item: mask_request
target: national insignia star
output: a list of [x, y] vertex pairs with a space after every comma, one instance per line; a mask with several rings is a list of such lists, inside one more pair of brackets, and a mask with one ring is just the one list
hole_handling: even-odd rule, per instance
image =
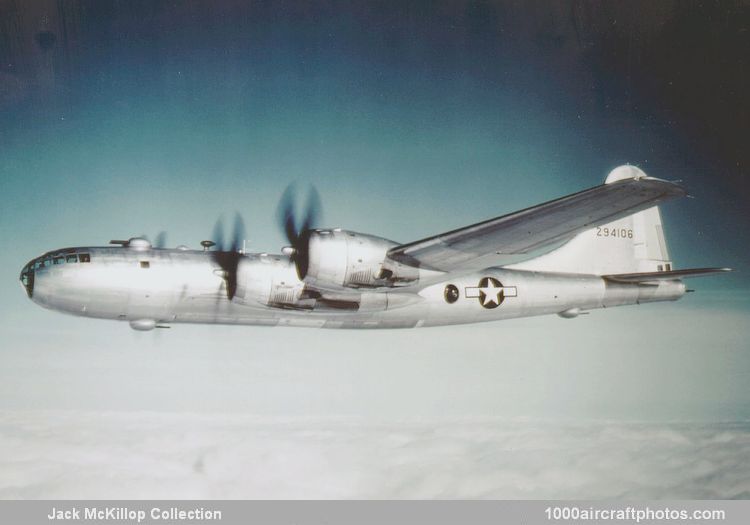
[[496, 286], [492, 279], [486, 279], [486, 286], [480, 286], [479, 290], [483, 295], [483, 300], [482, 305], [485, 306], [491, 303], [500, 304], [501, 301], [500, 294], [503, 293], [503, 286]]

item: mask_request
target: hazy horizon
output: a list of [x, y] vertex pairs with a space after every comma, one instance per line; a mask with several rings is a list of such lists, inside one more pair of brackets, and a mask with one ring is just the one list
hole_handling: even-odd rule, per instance
[[[241, 497], [270, 494], [229, 464], [264, 469], [298, 453], [313, 463], [309, 470], [279, 467], [278, 494], [300, 497], [451, 497], [449, 474], [433, 487], [424, 477], [444, 455], [454, 459], [460, 481], [479, 484], [466, 497], [572, 495], [595, 497], [749, 497], [746, 471], [725, 468], [729, 463], [746, 466], [750, 393], [750, 236], [746, 57], [742, 51], [749, 8], [734, 4], [686, 5], [680, 2], [554, 5], [452, 2], [385, 7], [374, 4], [333, 7], [316, 3], [93, 2], [79, 1], [6, 3], [0, 9], [0, 323], [0, 460], [0, 497], [110, 496], [123, 486], [156, 487], [154, 469], [195, 473], [181, 495], [211, 496], [236, 478], [250, 483]], [[71, 317], [42, 309], [28, 300], [17, 279], [24, 263], [46, 251], [67, 246], [105, 245], [109, 240], [167, 231], [169, 245], [199, 246], [220, 215], [243, 214], [251, 251], [278, 252], [285, 242], [275, 215], [278, 199], [289, 182], [314, 183], [324, 202], [322, 226], [341, 227], [408, 242], [599, 185], [611, 169], [626, 162], [639, 166], [651, 176], [682, 181], [694, 197], [663, 206], [664, 228], [675, 268], [730, 266], [734, 273], [688, 281], [694, 292], [675, 302], [599, 310], [570, 321], [552, 316], [473, 325], [412, 330], [354, 331], [180, 325], [155, 333], [134, 333], [126, 324]], [[636, 461], [627, 481], [611, 479], [578, 463], [569, 467], [583, 479], [574, 489], [561, 480], [565, 453], [588, 450], [564, 425], [637, 422], [667, 429], [650, 449], [649, 432], [616, 438], [605, 431], [593, 434], [592, 457], [603, 461], [618, 446], [617, 467]], [[553, 469], [523, 470], [505, 451], [525, 435], [501, 425], [486, 429], [472, 422], [463, 437], [435, 430], [467, 417], [556, 422], [566, 448], [557, 450], [533, 425], [528, 430]], [[361, 435], [378, 420], [418, 422], [425, 417], [432, 422], [404, 437], [406, 470], [392, 480], [367, 458], [399, 441], [397, 423], [376, 432], [372, 442]], [[691, 474], [667, 473], [636, 486], [648, 463], [628, 453], [644, 449], [655, 462], [669, 450], [672, 437], [679, 443], [674, 460]], [[327, 434], [305, 418], [355, 418], [361, 425]], [[333, 483], [331, 491], [293, 485], [294, 478], [314, 473]], [[81, 466], [85, 469], [70, 492], [50, 481]], [[327, 436], [342, 440], [346, 452], [328, 462]], [[492, 478], [480, 466], [486, 456], [499, 470], [508, 465], [508, 478]], [[170, 440], [150, 442], [161, 431], [176, 443], [174, 454], [158, 463]], [[298, 421], [289, 443], [276, 417]], [[108, 467], [123, 475], [110, 484], [96, 485]], [[205, 449], [211, 449], [203, 473], [191, 471]], [[222, 414], [205, 433], [200, 426], [210, 414]], [[121, 413], [128, 439], [112, 429]], [[344, 491], [347, 480], [361, 481], [362, 490]], [[684, 433], [668, 426], [676, 422], [694, 422]], [[549, 492], [518, 487], [539, 487], [539, 479], [549, 479]], [[305, 449], [305, 420], [315, 439]], [[706, 493], [695, 487], [716, 480]], [[233, 413], [245, 426], [231, 427]]]

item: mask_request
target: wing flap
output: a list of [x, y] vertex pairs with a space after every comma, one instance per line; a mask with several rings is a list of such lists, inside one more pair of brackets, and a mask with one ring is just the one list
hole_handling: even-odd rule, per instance
[[568, 238], [580, 232], [618, 219], [645, 209], [665, 200], [686, 195], [685, 190], [677, 184], [656, 178], [642, 177], [622, 180], [605, 184], [503, 216], [420, 240], [395, 247], [388, 252], [388, 256], [399, 263], [443, 271], [453, 270], [474, 259], [491, 254], [524, 254], [536, 249]]

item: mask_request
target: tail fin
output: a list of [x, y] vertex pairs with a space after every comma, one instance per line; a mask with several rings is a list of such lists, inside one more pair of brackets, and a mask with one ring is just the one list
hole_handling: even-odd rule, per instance
[[[610, 223], [587, 230], [577, 235], [560, 247], [542, 256], [509, 266], [511, 268], [538, 271], [593, 274], [597, 275], [626, 274], [667, 271], [673, 270], [663, 230], [660, 210], [655, 206]], [[645, 173], [637, 167], [626, 165], [614, 169], [607, 177], [605, 183], [611, 183], [622, 179], [647, 177]]]

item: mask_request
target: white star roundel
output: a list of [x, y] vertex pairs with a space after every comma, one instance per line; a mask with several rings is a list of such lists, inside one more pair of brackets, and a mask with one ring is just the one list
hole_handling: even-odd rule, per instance
[[469, 298], [478, 298], [480, 304], [485, 308], [492, 309], [497, 307], [504, 301], [505, 297], [513, 297], [517, 296], [517, 291], [516, 287], [504, 287], [500, 281], [492, 277], [485, 277], [480, 279], [478, 287], [466, 287], [466, 296]]

